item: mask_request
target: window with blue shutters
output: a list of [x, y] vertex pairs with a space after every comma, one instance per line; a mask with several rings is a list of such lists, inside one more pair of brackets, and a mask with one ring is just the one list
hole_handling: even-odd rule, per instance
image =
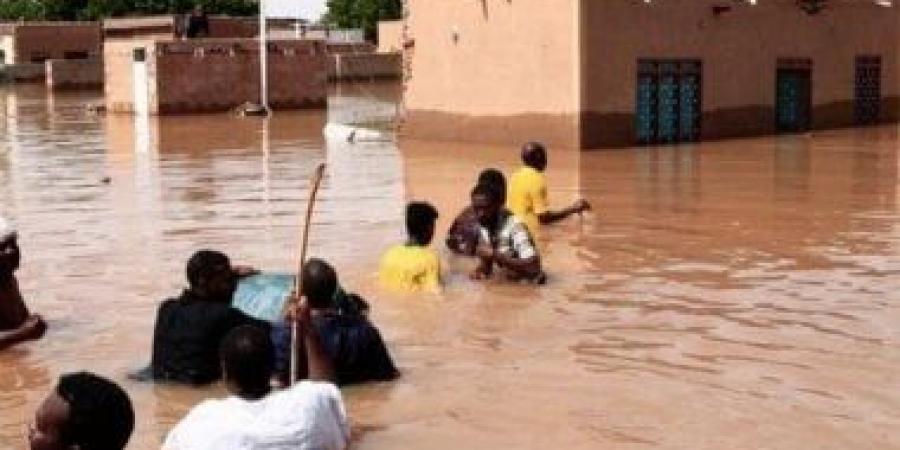
[[700, 60], [681, 60], [671, 59], [659, 60], [643, 59], [638, 61], [635, 121], [636, 140], [640, 144], [674, 143], [699, 140], [702, 114], [701, 94], [702, 90], [702, 66]]

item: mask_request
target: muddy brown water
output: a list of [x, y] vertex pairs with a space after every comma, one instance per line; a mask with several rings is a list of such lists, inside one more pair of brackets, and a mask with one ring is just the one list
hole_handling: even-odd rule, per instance
[[132, 118], [92, 116], [83, 105], [99, 100], [95, 94], [47, 95], [41, 88], [0, 89], [0, 205], [19, 224], [24, 258], [18, 277], [31, 308], [50, 320], [46, 338], [0, 354], [0, 448], [23, 448], [23, 428], [60, 373], [87, 368], [121, 382], [135, 402], [139, 422], [129, 449], [157, 449], [167, 430], [201, 399], [224, 394], [219, 386], [202, 389], [135, 384], [123, 374], [147, 361], [156, 304], [184, 287], [184, 263], [193, 250], [207, 246], [224, 250], [236, 261], [271, 270], [291, 270], [308, 177], [315, 164], [327, 160], [330, 170], [314, 220], [311, 252], [335, 262], [346, 286], [372, 300], [375, 316], [405, 376], [397, 382], [344, 389], [358, 449], [456, 448], [869, 449], [900, 448], [900, 238], [897, 128], [892, 126], [662, 148], [551, 155], [551, 204], [561, 206], [581, 195], [593, 201], [597, 212], [543, 231], [541, 241], [551, 282], [543, 288], [468, 281], [470, 263], [444, 255], [448, 286], [439, 296], [405, 297], [380, 291], [374, 277], [380, 252], [403, 237], [402, 208], [407, 199], [430, 199], [442, 210], [441, 229], [463, 205], [475, 175], [483, 167], [515, 168], [517, 149], [458, 143], [405, 142], [325, 145], [321, 131], [327, 119], [391, 111], [394, 90], [368, 87], [335, 93], [333, 112], [279, 113], [268, 122], [221, 115], [169, 118], [136, 124]]

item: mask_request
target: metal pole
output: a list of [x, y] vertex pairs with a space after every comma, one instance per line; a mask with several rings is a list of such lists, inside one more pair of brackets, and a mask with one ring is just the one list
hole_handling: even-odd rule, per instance
[[260, 10], [259, 14], [260, 18], [260, 78], [260, 104], [265, 111], [269, 111], [268, 92], [268, 63], [267, 40], [267, 30], [266, 15], [265, 0], [260, 0]]

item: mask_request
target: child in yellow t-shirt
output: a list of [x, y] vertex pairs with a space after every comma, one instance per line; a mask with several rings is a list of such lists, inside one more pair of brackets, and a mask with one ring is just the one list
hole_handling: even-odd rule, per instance
[[412, 202], [406, 208], [406, 225], [409, 238], [407, 243], [394, 246], [385, 253], [381, 260], [379, 274], [379, 279], [382, 285], [390, 289], [401, 291], [416, 292], [427, 291], [434, 292], [439, 291], [441, 282], [440, 273], [440, 259], [435, 251], [429, 247], [434, 235], [438, 212], [431, 204], [423, 202]]
[[548, 163], [546, 150], [542, 143], [530, 142], [523, 146], [522, 153], [523, 166], [510, 177], [507, 200], [507, 208], [520, 219], [524, 222], [533, 236], [537, 236], [540, 225], [558, 222], [574, 214], [579, 214], [591, 210], [591, 205], [585, 200], [579, 200], [569, 207], [560, 211], [549, 210], [548, 203], [547, 185], [544, 173]]

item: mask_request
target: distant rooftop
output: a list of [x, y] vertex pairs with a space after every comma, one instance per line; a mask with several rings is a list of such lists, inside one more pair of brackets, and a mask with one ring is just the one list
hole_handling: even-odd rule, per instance
[[103, 28], [106, 30], [123, 30], [139, 28], [158, 27], [166, 27], [175, 25], [175, 15], [162, 15], [160, 16], [148, 16], [132, 17], [108, 18], [103, 20]]
[[14, 33], [15, 28], [20, 27], [47, 27], [51, 26], [58, 27], [74, 27], [99, 26], [99, 22], [93, 21], [4, 21], [0, 23], [0, 35], [10, 35]]

